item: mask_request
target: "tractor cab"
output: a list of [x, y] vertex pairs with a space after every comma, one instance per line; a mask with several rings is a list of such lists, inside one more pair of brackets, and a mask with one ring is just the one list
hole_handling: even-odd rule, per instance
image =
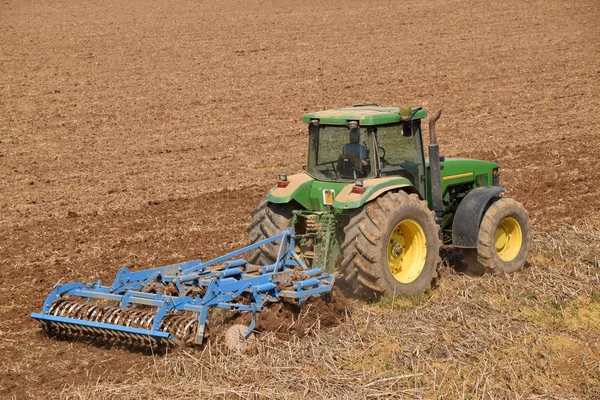
[[[304, 115], [304, 120], [309, 126], [307, 173], [317, 181], [329, 181], [352, 182], [359, 179], [399, 176], [408, 179], [420, 193], [425, 194], [425, 163], [422, 143], [420, 118], [426, 117], [426, 111], [419, 109], [415, 110], [372, 106], [368, 105], [323, 111]], [[402, 112], [408, 116], [404, 120]]]

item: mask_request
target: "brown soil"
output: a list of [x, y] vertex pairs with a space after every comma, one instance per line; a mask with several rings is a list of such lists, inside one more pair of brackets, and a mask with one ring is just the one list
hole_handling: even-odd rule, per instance
[[[268, 304], [265, 310], [258, 315], [254, 331], [263, 334], [271, 334], [282, 340], [289, 340], [293, 338], [302, 338], [311, 333], [319, 331], [323, 328], [329, 328], [337, 326], [350, 316], [355, 305], [354, 301], [347, 299], [338, 287], [334, 287], [332, 293], [317, 297], [309, 298], [301, 308], [295, 303], [280, 302]], [[247, 313], [240, 313], [223, 310], [212, 310], [209, 316], [211, 322], [206, 339], [217, 345], [216, 349], [223, 347], [223, 337], [228, 327], [238, 324], [249, 326], [251, 321], [251, 316]]]
[[279, 339], [288, 339], [293, 336], [300, 338], [304, 337], [312, 331], [339, 325], [351, 312], [353, 305], [351, 301], [345, 298], [341, 291], [336, 288], [330, 296], [321, 297], [310, 300], [301, 308], [293, 304], [281, 303], [272, 304], [267, 311], [261, 314], [257, 326], [257, 330], [263, 332], [273, 332]]
[[[142, 353], [118, 347], [107, 352], [108, 347], [99, 347], [83, 342], [54, 341], [46, 338], [37, 323], [29, 318], [30, 312], [39, 311], [45, 297], [57, 281], [94, 281], [101, 279], [110, 282], [121, 265], [137, 269], [167, 264], [193, 259], [214, 257], [240, 246], [245, 237], [245, 218], [231, 225], [220, 222], [206, 212], [195, 212], [208, 204], [223, 202], [231, 205], [231, 213], [241, 215], [249, 215], [253, 207], [240, 192], [225, 191], [206, 193], [193, 200], [176, 200], [147, 204], [135, 211], [82, 216], [71, 218], [66, 216], [57, 221], [48, 220], [21, 224], [0, 236], [4, 245], [0, 253], [3, 260], [12, 259], [13, 263], [6, 263], [0, 271], [0, 294], [3, 306], [0, 310], [0, 328], [3, 333], [0, 347], [7, 370], [19, 378], [2, 381], [2, 394], [16, 394], [21, 398], [43, 387], [47, 390], [59, 390], [66, 385], [109, 374], [117, 376], [141, 363], [149, 362]], [[246, 192], [257, 198], [262, 190], [248, 188]], [[172, 213], [178, 214], [178, 218], [171, 218]], [[158, 239], [168, 235], [167, 241]], [[188, 207], [190, 202], [195, 203], [195, 207]], [[195, 226], [207, 226], [201, 230]]]
[[[244, 245], [250, 213], [279, 171], [300, 172], [305, 156], [305, 128], [299, 120], [303, 111], [359, 103], [422, 105], [431, 110], [445, 108], [437, 131], [444, 155], [498, 160], [504, 186], [530, 210], [535, 230], [552, 229], [559, 221], [578, 226], [582, 217], [600, 219], [600, 188], [593, 176], [599, 168], [600, 57], [599, 7], [597, 1], [528, 3], [515, 0], [491, 3], [474, 1], [395, 4], [385, 1], [340, 3], [336, 2], [206, 2], [70, 2], [55, 0], [39, 4], [9, 0], [0, 3], [0, 175], [2, 179], [0, 205], [0, 397], [17, 398], [58, 396], [65, 387], [108, 379], [117, 383], [133, 370], [152, 366], [153, 359], [138, 353], [46, 339], [28, 314], [38, 309], [55, 282], [112, 280], [119, 266], [146, 268], [192, 259], [213, 257]], [[297, 321], [295, 328], [281, 328], [285, 334], [306, 335], [319, 315], [322, 326], [343, 317], [336, 306], [316, 301], [307, 314], [286, 310], [265, 316], [260, 329], [271, 330], [282, 322]]]

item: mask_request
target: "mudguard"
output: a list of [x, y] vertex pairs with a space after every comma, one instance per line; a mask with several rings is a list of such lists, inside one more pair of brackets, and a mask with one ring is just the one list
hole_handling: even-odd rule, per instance
[[365, 191], [361, 194], [352, 192], [353, 184], [348, 184], [337, 194], [333, 203], [333, 207], [340, 210], [355, 209], [362, 207], [366, 203], [374, 200], [389, 191], [396, 190], [404, 190], [410, 193], [418, 193], [410, 181], [403, 177], [393, 176], [389, 177], [364, 179], [363, 184]]
[[310, 193], [312, 184], [314, 180], [307, 174], [302, 173], [289, 176], [288, 179], [289, 183], [287, 187], [280, 188], [276, 186], [269, 191], [267, 195], [267, 200], [272, 203], [279, 204], [286, 204], [293, 200], [297, 201], [301, 206], [307, 209], [311, 209], [311, 204]]
[[366, 203], [374, 200], [386, 192], [392, 190], [404, 190], [410, 193], [417, 193], [421, 197], [417, 190], [407, 178], [398, 176], [375, 178], [365, 178], [363, 181], [364, 193], [352, 193], [354, 183], [346, 181], [338, 182], [318, 181], [305, 173], [288, 176], [289, 184], [285, 187], [274, 187], [267, 193], [267, 200], [272, 203], [285, 204], [293, 200], [307, 210], [314, 211], [326, 211], [330, 208], [323, 202], [323, 190], [334, 190], [334, 199], [332, 206], [335, 214], [350, 209], [360, 208]]
[[506, 190], [502, 187], [496, 186], [488, 186], [474, 189], [462, 200], [455, 214], [452, 228], [453, 246], [463, 248], [476, 248], [478, 243], [479, 228], [481, 220], [488, 204], [493, 197], [499, 197], [500, 194]]

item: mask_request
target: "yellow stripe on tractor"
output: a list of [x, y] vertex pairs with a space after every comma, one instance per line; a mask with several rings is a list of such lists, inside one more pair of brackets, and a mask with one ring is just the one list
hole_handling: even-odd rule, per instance
[[474, 173], [472, 172], [468, 172], [466, 173], [458, 174], [446, 176], [442, 178], [443, 180], [444, 181], [445, 181], [464, 178], [471, 177], [472, 177]]

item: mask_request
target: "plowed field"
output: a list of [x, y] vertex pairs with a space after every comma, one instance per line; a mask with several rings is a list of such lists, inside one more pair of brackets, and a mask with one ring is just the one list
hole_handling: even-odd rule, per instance
[[[600, 223], [600, 4], [596, 1], [350, 1], [346, 2], [242, 1], [62, 1], [28, 2], [7, 0], [0, 2], [0, 398], [155, 398], [366, 397], [586, 397], [599, 396], [600, 347], [599, 259]], [[251, 356], [210, 357], [204, 351], [160, 356], [47, 339], [30, 317], [57, 281], [112, 280], [120, 265], [142, 268], [219, 255], [244, 244], [252, 210], [280, 172], [300, 172], [305, 161], [306, 128], [300, 123], [303, 112], [358, 103], [422, 106], [430, 110], [445, 109], [437, 128], [441, 149], [446, 156], [488, 159], [501, 163], [502, 185], [529, 210], [537, 235], [531, 268], [513, 277], [489, 277], [468, 281], [449, 265], [430, 301], [421, 299], [390, 311], [401, 326], [386, 326], [387, 306], [359, 304], [352, 320], [335, 329], [291, 340], [306, 361], [315, 342], [332, 352], [329, 359], [304, 363], [284, 358], [290, 342], [273, 337], [245, 369], [235, 369]], [[523, 306], [508, 317], [506, 334], [498, 298], [509, 299]], [[491, 317], [460, 332], [461, 318], [482, 318]], [[493, 320], [497, 337], [476, 330]], [[562, 325], [541, 318], [556, 309]], [[579, 305], [576, 323], [567, 322], [575, 301]], [[347, 354], [360, 355], [351, 365], [338, 364]], [[434, 335], [435, 315], [446, 318]], [[336, 332], [346, 332], [343, 352]], [[435, 344], [440, 337], [448, 338], [445, 347]], [[284, 368], [293, 368], [291, 381]]]

